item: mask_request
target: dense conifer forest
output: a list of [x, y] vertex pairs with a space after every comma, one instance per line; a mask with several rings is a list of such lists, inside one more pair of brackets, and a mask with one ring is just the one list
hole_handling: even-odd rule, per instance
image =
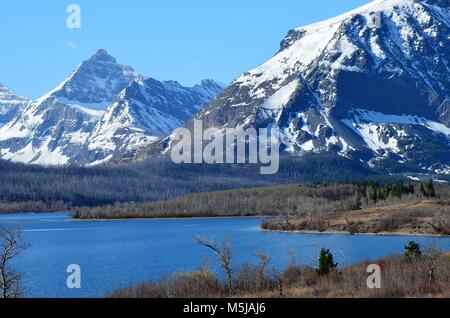
[[375, 172], [344, 158], [333, 155], [310, 156], [281, 158], [279, 174], [260, 176], [258, 165], [177, 165], [165, 159], [154, 159], [150, 161], [123, 165], [88, 168], [76, 167], [48, 167], [32, 166], [0, 161], [0, 213], [23, 212], [56, 211], [73, 207], [106, 205], [121, 202], [141, 202], [167, 200], [191, 193], [296, 183], [334, 182], [363, 179], [369, 177], [382, 177], [380, 173]]

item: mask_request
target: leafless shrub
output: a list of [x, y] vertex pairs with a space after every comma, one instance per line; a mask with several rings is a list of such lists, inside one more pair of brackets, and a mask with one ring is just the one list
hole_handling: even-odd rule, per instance
[[223, 270], [226, 276], [227, 280], [227, 285], [229, 294], [231, 295], [233, 290], [233, 286], [232, 263], [232, 254], [233, 256], [232, 248], [228, 239], [226, 237], [222, 243], [223, 244], [219, 244], [207, 238], [198, 235], [196, 242], [198, 244], [208, 248], [213, 251], [216, 255], [218, 259], [219, 263]]
[[[260, 284], [261, 280], [261, 263], [257, 266], [252, 266], [245, 264], [240, 267], [233, 278], [233, 287], [231, 295], [228, 289], [228, 283], [219, 281], [215, 274], [205, 270], [201, 270], [190, 273], [177, 274], [170, 278], [159, 281], [120, 290], [109, 296], [114, 297], [141, 297], [160, 298], [177, 297], [181, 298], [216, 297], [297, 297], [300, 290], [301, 297], [316, 297], [320, 298], [337, 297], [380, 297], [385, 298], [445, 296], [450, 294], [450, 256], [442, 253], [434, 247], [428, 247], [422, 256], [412, 262], [404, 256], [395, 256], [383, 259], [376, 262], [381, 267], [382, 283], [381, 289], [368, 289], [366, 285], [367, 275], [367, 265], [374, 263], [368, 261], [336, 270], [325, 276], [318, 276], [312, 267], [291, 264], [283, 270], [267, 269], [263, 271], [264, 284]], [[264, 257], [264, 265], [268, 258]]]
[[269, 263], [271, 258], [265, 253], [263, 252], [259, 252], [254, 255], [259, 258], [259, 265], [257, 269], [258, 276], [257, 279], [257, 285], [259, 286], [259, 290], [263, 290], [266, 282], [266, 277], [265, 272]]
[[189, 297], [189, 295], [197, 295], [197, 297], [208, 297], [209, 294], [216, 292], [220, 289], [220, 285], [216, 277], [213, 273], [206, 271], [199, 270], [192, 273], [185, 273], [177, 274], [173, 282], [174, 297], [178, 298]]
[[220, 296], [222, 292], [222, 287], [214, 274], [208, 271], [200, 270], [189, 273], [179, 273], [170, 278], [163, 279], [158, 282], [153, 282], [142, 284], [129, 288], [124, 288], [112, 293], [109, 297], [116, 298], [203, 298], [216, 296]]
[[4, 227], [0, 227], [0, 286], [1, 298], [15, 298], [19, 297], [23, 294], [23, 290], [21, 286], [21, 275], [12, 269], [10, 265], [11, 261], [27, 248], [27, 245], [21, 242], [21, 231], [17, 228], [12, 229]]
[[363, 223], [359, 221], [358, 222], [350, 221], [346, 216], [345, 218], [346, 224], [344, 228], [344, 230], [350, 233], [351, 234], [355, 234], [364, 232], [364, 225]]
[[374, 229], [373, 230], [374, 233], [385, 232], [393, 232], [397, 230], [402, 226], [413, 221], [413, 219], [407, 216], [405, 216], [397, 214], [398, 215], [391, 215], [391, 216], [380, 219], [376, 224]]
[[428, 222], [428, 223], [436, 232], [437, 233], [441, 235], [450, 235], [450, 215], [448, 214], [444, 215], [442, 214], [438, 216], [433, 218], [432, 222]]

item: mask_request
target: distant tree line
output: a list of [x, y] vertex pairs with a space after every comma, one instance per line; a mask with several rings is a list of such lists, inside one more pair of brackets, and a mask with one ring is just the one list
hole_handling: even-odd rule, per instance
[[176, 165], [165, 159], [155, 159], [143, 162], [124, 165], [87, 168], [77, 167], [44, 167], [0, 161], [0, 213], [11, 211], [45, 211], [72, 207], [109, 205], [122, 202], [151, 202], [171, 199], [191, 193], [295, 183], [336, 182], [354, 180], [362, 180], [367, 177], [383, 177], [373, 171], [348, 159], [333, 155], [325, 155], [317, 156], [311, 155], [298, 158], [288, 157], [281, 159], [279, 174], [262, 176], [257, 165]]
[[[354, 183], [357, 187], [357, 192], [355, 198], [354, 205], [350, 208], [353, 210], [358, 210], [362, 208], [371, 204], [376, 204], [381, 201], [385, 201], [391, 199], [401, 199], [405, 195], [411, 195], [415, 194], [416, 190], [414, 184], [410, 183], [406, 184], [401, 182], [395, 183], [394, 184], [390, 182], [382, 183], [376, 181], [368, 180], [370, 181], [358, 182]], [[433, 192], [433, 197], [435, 197], [437, 193]], [[423, 187], [423, 184], [420, 185]]]
[[94, 207], [83, 207], [74, 209], [72, 213], [73, 217], [86, 219], [93, 218], [107, 219], [112, 218], [145, 218], [168, 217], [197, 217], [220, 216], [283, 216], [304, 215], [308, 213], [319, 214], [339, 210], [348, 210], [357, 189], [353, 184], [330, 185], [326, 184], [320, 186], [316, 185], [296, 185], [279, 186], [197, 193], [179, 197], [174, 199], [154, 202], [130, 203], [118, 203], [113, 205]]
[[420, 183], [420, 193], [422, 196], [423, 197], [430, 198], [434, 198], [437, 196], [433, 180], [431, 178], [429, 182], [426, 186], [425, 186], [423, 182]]
[[[410, 183], [381, 183], [377, 181], [363, 181], [361, 182], [331, 184], [325, 183], [304, 185], [300, 184], [280, 185], [274, 186], [195, 193], [182, 196], [167, 200], [140, 202], [129, 202], [93, 207], [81, 207], [73, 209], [72, 214], [74, 218], [94, 219], [180, 217], [248, 216], [282, 216], [284, 221], [280, 223], [288, 223], [291, 217], [306, 217], [310, 218], [315, 227], [326, 228], [325, 220], [327, 215], [342, 212], [358, 210], [372, 206], [385, 206], [402, 202], [409, 202], [422, 198], [416, 193], [419, 185]], [[448, 194], [450, 187], [444, 187], [442, 192]], [[319, 221], [324, 224], [319, 225], [315, 223]]]

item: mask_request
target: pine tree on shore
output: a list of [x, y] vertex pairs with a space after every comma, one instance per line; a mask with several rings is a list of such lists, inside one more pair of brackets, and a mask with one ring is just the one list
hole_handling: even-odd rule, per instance
[[421, 249], [419, 244], [413, 241], [412, 241], [406, 246], [405, 247], [405, 257], [407, 257], [407, 259], [411, 261], [416, 259], [420, 257], [422, 254]]
[[323, 248], [320, 253], [319, 262], [319, 266], [316, 270], [316, 273], [320, 276], [324, 276], [328, 275], [331, 271], [337, 267], [337, 263], [334, 263], [334, 259], [332, 254], [329, 249], [325, 249]]
[[433, 198], [436, 197], [436, 193], [433, 180], [432, 177], [429, 182], [427, 187], [428, 192], [428, 196]]

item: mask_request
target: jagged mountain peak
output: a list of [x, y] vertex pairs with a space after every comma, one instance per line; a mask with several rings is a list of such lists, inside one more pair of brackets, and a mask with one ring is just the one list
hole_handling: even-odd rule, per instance
[[175, 81], [159, 81], [153, 78], [141, 77], [138, 81], [134, 81], [124, 88], [112, 105], [106, 110], [89, 137], [87, 148], [91, 153], [95, 154], [95, 160], [101, 162], [116, 156], [122, 156], [137, 152], [144, 147], [157, 141], [162, 137], [168, 134], [174, 129], [179, 127], [222, 90], [220, 86], [205, 87], [198, 85], [191, 87], [186, 87]]
[[21, 95], [16, 93], [4, 84], [0, 83], [0, 105], [5, 104], [8, 102], [13, 103], [18, 103], [23, 104], [29, 101], [29, 99]]
[[[296, 41], [301, 39], [305, 35], [310, 35], [316, 33], [326, 32], [331, 36], [343, 23], [352, 21], [355, 17], [360, 16], [365, 18], [368, 25], [372, 27], [376, 27], [376, 23], [382, 21], [377, 21], [377, 18], [382, 18], [381, 13], [386, 17], [391, 18], [394, 12], [401, 13], [403, 18], [407, 18], [406, 14], [411, 14], [414, 10], [420, 14], [423, 13], [423, 9], [432, 6], [440, 7], [445, 9], [450, 7], [450, 0], [374, 0], [367, 4], [350, 11], [329, 19], [303, 26], [290, 30], [285, 38], [281, 43], [280, 51], [281, 51], [289, 47]], [[422, 18], [428, 19], [426, 11]]]
[[67, 104], [76, 104], [96, 110], [104, 110], [114, 99], [130, 82], [140, 80], [140, 75], [136, 73], [131, 66], [118, 64], [115, 58], [108, 54], [106, 50], [100, 49], [90, 58], [81, 63], [63, 83], [50, 93], [51, 96], [59, 98], [63, 102]]
[[23, 110], [30, 101], [30, 100], [12, 91], [6, 86], [0, 83], [0, 128], [14, 118], [19, 112]]
[[208, 102], [220, 93], [223, 88], [211, 80], [202, 84], [191, 87], [182, 86], [178, 81], [159, 81], [153, 78], [147, 77], [142, 77], [137, 81], [133, 81], [120, 93], [118, 98], [107, 112], [111, 114], [117, 114], [119, 110], [128, 114], [122, 118], [127, 117], [134, 124], [156, 136], [163, 136], [186, 121]]
[[0, 92], [15, 94], [15, 95], [19, 96], [19, 95], [15, 93], [5, 85], [4, 84], [0, 82]]
[[107, 51], [104, 49], [100, 49], [87, 61], [95, 61], [109, 63], [117, 63], [117, 61], [113, 56], [109, 55]]
[[198, 84], [193, 87], [196, 89], [202, 90], [207, 94], [212, 94], [216, 96], [218, 92], [222, 91], [226, 86], [226, 84], [220, 83], [212, 79], [204, 79]]
[[[450, 105], [450, 14], [447, 1], [377, 0], [359, 8], [330, 19], [291, 30], [283, 40], [279, 52], [261, 66], [243, 73], [215, 99], [196, 115], [195, 119], [202, 120], [204, 128], [265, 127], [273, 125], [280, 127], [283, 148], [286, 152], [296, 154], [308, 152], [321, 153], [330, 151], [375, 165], [384, 160], [392, 160], [398, 164], [407, 162], [422, 168], [450, 172]], [[191, 130], [192, 121], [184, 125]]]
[[218, 85], [219, 86], [223, 86], [223, 85], [217, 82], [213, 79], [205, 79], [200, 82], [200, 86], [214, 86]]
[[[440, 96], [440, 100], [436, 100], [436, 105], [444, 100], [443, 95], [448, 94], [448, 89], [445, 85], [447, 71], [450, 64], [449, 57], [450, 44], [448, 38], [450, 18], [448, 13], [427, 4], [410, 0], [378, 0], [340, 16], [290, 31], [281, 44], [281, 51], [274, 57], [259, 67], [243, 74], [233, 83], [250, 87], [249, 95], [267, 97], [297, 78], [302, 77], [307, 78], [318, 75], [316, 84], [324, 86], [331, 84], [325, 80], [340, 73], [350, 73], [359, 71], [385, 73], [393, 78], [414, 77], [421, 85], [428, 86], [432, 92], [428, 99], [432, 99], [432, 95]], [[334, 91], [329, 91], [327, 96], [321, 99], [322, 104], [332, 107], [335, 102]], [[429, 67], [429, 70], [421, 71], [422, 67]], [[262, 83], [272, 82], [264, 88]]]
[[108, 54], [106, 50], [100, 49], [91, 57], [80, 64], [64, 82], [51, 92], [32, 102], [16, 117], [0, 128], [0, 157], [7, 160], [46, 165], [94, 165], [109, 161], [116, 156], [122, 156], [154, 142], [182, 124], [221, 91], [220, 87], [213, 84], [213, 81], [192, 87], [185, 87], [175, 81], [163, 82], [137, 74], [130, 66], [118, 64], [115, 58]]

